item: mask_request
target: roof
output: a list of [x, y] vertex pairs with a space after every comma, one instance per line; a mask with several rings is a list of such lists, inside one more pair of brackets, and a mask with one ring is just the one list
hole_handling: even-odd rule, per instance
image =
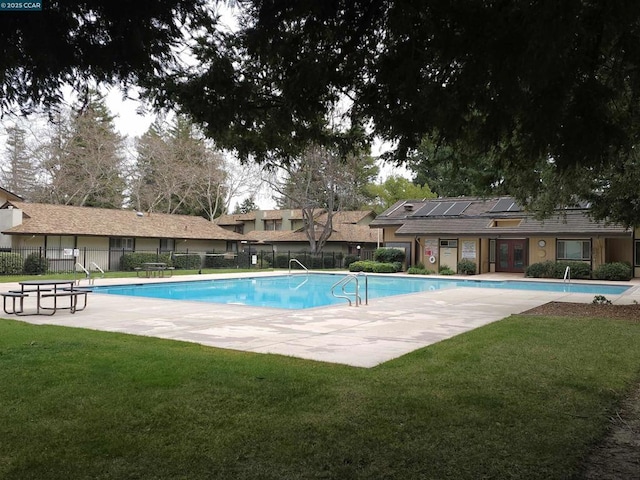
[[[377, 241], [377, 233], [366, 226], [346, 224], [341, 225], [334, 225], [333, 231], [327, 242], [368, 243], [373, 243]], [[303, 229], [299, 229], [295, 231], [253, 231], [249, 234], [261, 243], [298, 242], [308, 242], [308, 239]], [[318, 237], [321, 230], [316, 230]]]
[[10, 235], [26, 234], [33, 235], [64, 235], [159, 238], [217, 240], [246, 240], [247, 236], [227, 230], [199, 216], [152, 213], [139, 214], [131, 210], [124, 210], [32, 203], [11, 201], [5, 203], [2, 208], [17, 208], [23, 211], [23, 223], [1, 232]]
[[483, 236], [526, 235], [543, 235], [547, 234], [575, 236], [583, 234], [618, 236], [630, 235], [631, 231], [618, 224], [592, 221], [588, 215], [588, 208], [569, 209], [558, 211], [555, 216], [541, 220], [536, 219], [530, 212], [526, 212], [510, 197], [502, 197], [486, 199], [482, 198], [459, 197], [424, 200], [406, 200], [398, 202], [377, 217], [370, 225], [371, 227], [398, 226], [395, 234], [408, 236], [425, 235], [456, 235], [467, 234]]
[[21, 201], [24, 199], [23, 198], [1, 187], [0, 188], [0, 192], [1, 192], [6, 196], [8, 201], [13, 201], [13, 200], [17, 201]]

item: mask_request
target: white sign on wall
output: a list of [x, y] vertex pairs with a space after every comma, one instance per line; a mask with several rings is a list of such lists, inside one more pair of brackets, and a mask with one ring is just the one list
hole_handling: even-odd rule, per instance
[[473, 259], [477, 258], [476, 257], [476, 242], [474, 241], [464, 240], [466, 241], [462, 241], [462, 258]]

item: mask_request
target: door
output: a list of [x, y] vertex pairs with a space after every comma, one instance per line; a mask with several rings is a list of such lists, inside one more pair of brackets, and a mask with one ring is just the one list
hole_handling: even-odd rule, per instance
[[523, 272], [526, 266], [527, 250], [527, 239], [508, 239], [510, 240], [499, 239], [497, 242], [497, 257], [498, 259], [496, 271], [505, 272], [513, 272], [518, 273]]

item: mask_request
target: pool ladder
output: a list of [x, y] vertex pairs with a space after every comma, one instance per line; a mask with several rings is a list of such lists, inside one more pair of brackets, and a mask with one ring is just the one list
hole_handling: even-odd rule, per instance
[[[362, 304], [362, 298], [360, 295], [360, 286], [359, 277], [364, 276], [364, 287], [365, 305], [368, 305], [368, 277], [362, 272], [355, 274], [350, 274], [337, 281], [331, 288], [332, 295], [337, 298], [344, 298], [349, 302], [349, 306], [353, 306], [354, 302], [356, 307]], [[355, 292], [346, 292], [346, 286], [351, 283], [355, 283]], [[340, 287], [341, 289], [341, 293], [336, 293], [336, 289]], [[351, 301], [353, 296], [353, 302]]]

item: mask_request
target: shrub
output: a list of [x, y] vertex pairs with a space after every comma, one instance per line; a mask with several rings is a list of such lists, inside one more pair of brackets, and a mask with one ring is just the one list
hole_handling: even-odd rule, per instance
[[555, 262], [549, 261], [545, 261], [532, 264], [527, 267], [525, 271], [525, 276], [535, 278], [555, 278], [555, 274], [556, 266]]
[[387, 263], [391, 263], [398, 262], [403, 263], [405, 260], [405, 251], [395, 248], [391, 248], [383, 247], [375, 250], [373, 255], [373, 259], [378, 262]]
[[472, 275], [476, 273], [476, 263], [469, 259], [464, 258], [463, 257], [458, 264], [458, 272], [463, 274]]
[[23, 272], [23, 260], [22, 256], [18, 254], [6, 253], [0, 253], [0, 274], [19, 274]]
[[373, 267], [373, 272], [378, 273], [395, 273], [399, 271], [396, 264], [395, 263], [381, 262], [374, 262]]
[[351, 254], [344, 256], [344, 268], [349, 268], [351, 264], [357, 261], [359, 261], [359, 257], [356, 255], [349, 255]]
[[439, 274], [442, 275], [454, 275], [456, 272], [446, 265], [442, 265], [441, 267], [440, 265]]
[[402, 271], [403, 269], [403, 263], [401, 262], [395, 261], [397, 262], [392, 262], [393, 265], [396, 270], [396, 272]]
[[408, 274], [410, 274], [431, 275], [435, 273], [433, 270], [430, 270], [423, 267], [417, 266], [413, 266], [415, 267], [410, 267], [407, 271]]
[[181, 254], [172, 257], [173, 266], [178, 269], [190, 270], [194, 270], [202, 268], [202, 260], [199, 254]]
[[594, 278], [601, 280], [622, 280], [627, 281], [631, 279], [633, 275], [631, 267], [628, 264], [620, 262], [614, 262], [610, 263], [602, 264], [593, 271]]
[[556, 267], [555, 278], [564, 278], [566, 267], [570, 267], [570, 272], [571, 278], [576, 279], [591, 279], [591, 268], [589, 263], [577, 261], [560, 261], [556, 263]]
[[41, 257], [38, 253], [33, 253], [28, 255], [24, 262], [23, 269], [24, 267], [24, 273], [29, 274], [43, 274], [47, 272], [49, 266], [48, 261], [45, 257]]
[[374, 272], [374, 266], [376, 262], [366, 260], [364, 261], [360, 261], [352, 262], [349, 267], [349, 271], [354, 272]]
[[587, 279], [591, 278], [591, 269], [589, 264], [585, 262], [575, 261], [561, 261], [557, 262], [549, 261], [532, 264], [525, 269], [525, 277], [542, 278], [554, 278], [563, 279], [567, 267], [570, 267], [571, 278], [578, 279]]

